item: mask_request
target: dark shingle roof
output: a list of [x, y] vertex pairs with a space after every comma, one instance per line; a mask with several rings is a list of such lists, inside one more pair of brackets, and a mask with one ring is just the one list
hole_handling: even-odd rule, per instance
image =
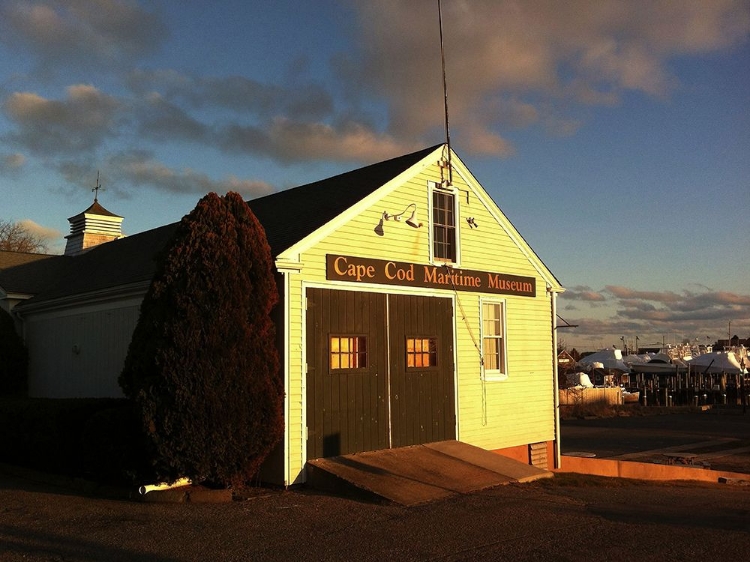
[[[35, 294], [34, 298], [24, 301], [28, 304], [150, 280], [155, 270], [155, 256], [169, 242], [179, 223], [174, 223], [103, 244], [76, 256], [61, 256], [0, 271], [0, 286], [7, 290], [24, 284], [25, 292]], [[375, 164], [319, 181], [249, 201], [249, 206], [265, 229], [272, 255], [276, 256], [421, 160], [440, 145]]]
[[[0, 257], [0, 286], [4, 291], [34, 294], [38, 293], [50, 284], [50, 280], [63, 273], [66, 256], [35, 254], [19, 254], [14, 257], [6, 255]], [[2, 252], [2, 254], [11, 254], [14, 252]], [[36, 259], [29, 257], [37, 255]]]
[[81, 217], [86, 214], [91, 214], [103, 216], [110, 216], [112, 217], [123, 218], [111, 212], [104, 208], [98, 201], [94, 201], [94, 203], [88, 208], [82, 212], [68, 219], [70, 221], [75, 219]]
[[[41, 271], [36, 286], [46, 283], [39, 291], [31, 291], [37, 295], [26, 302], [39, 302], [66, 296], [95, 291], [150, 280], [154, 273], [157, 253], [164, 248], [176, 229], [178, 222], [128, 237], [102, 244], [76, 256], [59, 256], [60, 260], [51, 265], [48, 271]], [[4, 286], [4, 272], [0, 272], [0, 286]]]
[[266, 234], [274, 257], [328, 222], [399, 174], [411, 167], [438, 147], [434, 146], [426, 149], [308, 184], [249, 201], [248, 205], [266, 230]]
[[5, 250], [0, 250], [0, 270], [6, 269], [12, 267], [35, 261], [49, 258], [55, 256], [52, 254], [43, 254], [11, 251]]

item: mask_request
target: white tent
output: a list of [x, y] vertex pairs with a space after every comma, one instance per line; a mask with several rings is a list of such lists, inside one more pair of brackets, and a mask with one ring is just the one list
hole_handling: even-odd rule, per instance
[[598, 368], [617, 370], [623, 372], [629, 372], [630, 368], [622, 361], [622, 352], [618, 349], [604, 349], [581, 358], [578, 363], [588, 367], [594, 367], [594, 363], [601, 363], [602, 367], [596, 366]]
[[733, 352], [721, 353], [723, 352], [714, 352], [700, 355], [690, 360], [689, 364], [693, 372], [698, 372], [712, 374], [720, 373], [737, 374], [742, 372], [740, 365]]

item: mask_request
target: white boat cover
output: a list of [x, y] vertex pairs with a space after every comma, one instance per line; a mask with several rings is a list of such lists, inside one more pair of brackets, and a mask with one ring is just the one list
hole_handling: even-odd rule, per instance
[[[714, 352], [700, 355], [691, 359], [689, 363], [691, 370], [711, 374], [721, 373], [738, 374], [742, 372], [740, 365], [734, 353], [730, 352], [725, 353], [721, 352]], [[748, 372], [746, 367], [745, 372]]]
[[580, 359], [578, 363], [588, 367], [593, 367], [593, 363], [601, 363], [604, 369], [608, 369], [617, 370], [623, 372], [629, 372], [630, 368], [622, 361], [622, 352], [618, 349], [604, 349], [587, 356]]
[[593, 385], [587, 373], [581, 372], [576, 373], [570, 373], [566, 375], [566, 379], [569, 386], [581, 387], [588, 388], [593, 388]]

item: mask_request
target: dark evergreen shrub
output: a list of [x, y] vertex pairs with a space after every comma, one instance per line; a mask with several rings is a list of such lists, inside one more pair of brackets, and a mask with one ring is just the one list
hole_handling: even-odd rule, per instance
[[27, 391], [27, 373], [28, 357], [27, 350], [21, 338], [16, 332], [13, 319], [6, 310], [0, 309], [0, 395], [25, 395]]
[[226, 485], [248, 482], [283, 433], [283, 386], [270, 311], [278, 300], [269, 246], [262, 226], [239, 195], [231, 192], [222, 198], [213, 193], [205, 196], [191, 213], [183, 218], [172, 241], [159, 257], [156, 274], [144, 300], [119, 382], [126, 396], [134, 399], [155, 452], [157, 476], [169, 480], [184, 477]]

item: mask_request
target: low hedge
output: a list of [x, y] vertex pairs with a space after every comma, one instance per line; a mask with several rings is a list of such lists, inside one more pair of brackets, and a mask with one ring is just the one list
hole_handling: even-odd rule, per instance
[[35, 399], [11, 397], [0, 397], [0, 461], [57, 474], [87, 478], [103, 483], [133, 485], [152, 477], [147, 446], [130, 401], [126, 399]]

